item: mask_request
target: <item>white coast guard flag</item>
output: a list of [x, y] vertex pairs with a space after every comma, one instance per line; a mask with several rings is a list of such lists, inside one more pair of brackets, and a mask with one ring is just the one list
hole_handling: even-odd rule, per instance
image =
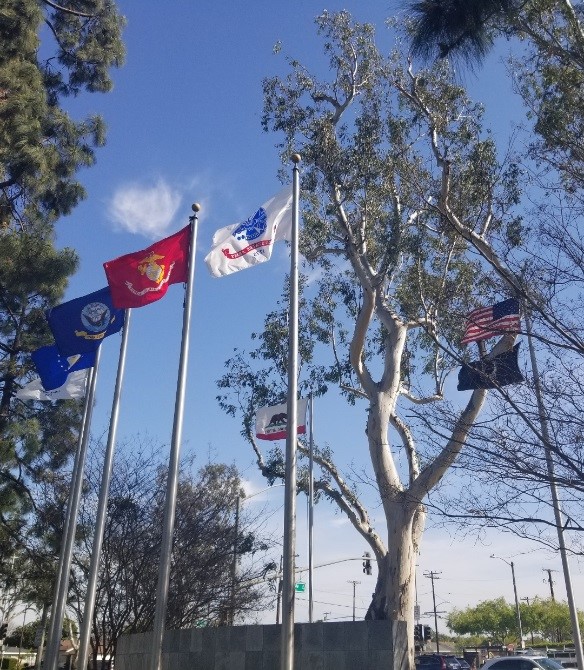
[[42, 385], [40, 378], [34, 379], [22, 388], [16, 393], [16, 397], [22, 400], [48, 400], [71, 399], [84, 397], [88, 369], [74, 371], [68, 375], [65, 383], [61, 386], [51, 390], [45, 390]]
[[248, 219], [242, 223], [237, 223], [218, 230], [213, 237], [211, 250], [204, 260], [211, 274], [216, 277], [224, 276], [269, 260], [271, 256], [274, 240], [291, 240], [292, 206], [292, 186], [287, 186], [275, 196], [265, 203]]
[[[256, 414], [256, 435], [258, 439], [271, 440], [285, 439], [287, 435], [287, 404], [281, 404], [275, 406], [259, 408]], [[297, 403], [297, 434], [306, 434], [306, 414], [308, 399], [299, 399]]]

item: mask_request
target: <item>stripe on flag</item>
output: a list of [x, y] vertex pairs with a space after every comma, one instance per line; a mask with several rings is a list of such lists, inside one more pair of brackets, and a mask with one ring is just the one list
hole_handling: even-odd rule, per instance
[[512, 298], [488, 307], [480, 308], [471, 312], [467, 319], [466, 328], [461, 343], [463, 345], [475, 341], [479, 341], [500, 335], [504, 332], [518, 332], [520, 328], [519, 300]]

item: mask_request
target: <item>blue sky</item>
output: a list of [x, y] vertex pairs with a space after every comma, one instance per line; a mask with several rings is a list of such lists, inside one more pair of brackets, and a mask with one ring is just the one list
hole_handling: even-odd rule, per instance
[[[118, 1], [128, 23], [123, 37], [128, 51], [125, 67], [113, 72], [115, 87], [110, 95], [82, 95], [68, 105], [74, 117], [99, 112], [108, 124], [107, 146], [97, 152], [97, 166], [80, 174], [89, 197], [57, 226], [57, 246], [72, 246], [80, 253], [80, 270], [72, 279], [65, 299], [77, 297], [106, 286], [102, 262], [145, 247], [187, 225], [192, 201], [201, 203], [183, 451], [195, 452], [201, 465], [209, 458], [236, 463], [252, 492], [266, 487], [256, 471], [250, 447], [239, 437], [240, 425], [222, 413], [217, 404], [215, 383], [234, 347], [248, 346], [250, 331], [260, 328], [265, 315], [276, 303], [288, 262], [286, 246], [280, 244], [270, 262], [223, 279], [211, 279], [203, 262], [215, 230], [248, 217], [281, 187], [276, 176], [280, 163], [275, 145], [278, 139], [261, 131], [262, 77], [287, 72], [284, 55], [293, 55], [314, 69], [324, 64], [313, 20], [325, 7], [314, 0], [222, 2], [176, 0], [171, 3]], [[429, 570], [442, 572], [436, 584], [438, 608], [445, 611], [499, 595], [512, 599], [511, 571], [500, 561], [488, 560], [492, 553], [515, 561], [520, 596], [550, 595], [542, 568], [553, 568], [557, 598], [564, 598], [559, 560], [502, 536], [488, 534], [483, 544], [454, 540], [443, 532], [427, 531], [418, 567], [418, 592], [422, 613], [432, 608], [430, 583], [422, 574]], [[119, 436], [123, 440], [140, 433], [168, 446], [171, 436], [182, 317], [182, 287], [173, 285], [163, 300], [133, 312], [125, 383], [121, 404]], [[319, 402], [316, 409], [316, 439], [333, 447], [341, 466], [367, 467], [368, 458], [364, 432], [364, 408], [349, 409], [333, 394]], [[357, 612], [364, 613], [375, 579], [362, 574], [360, 562], [350, 561], [316, 571], [315, 616], [333, 619], [351, 615], [352, 587], [347, 580], [357, 579]], [[496, 54], [478, 74], [464, 76], [474, 96], [483, 101], [497, 138], [504, 143], [520, 110]], [[315, 524], [315, 564], [361, 555], [367, 548], [345, 520], [324, 504], [317, 508]], [[92, 431], [95, 437], [107, 431], [120, 338], [115, 335], [104, 342]], [[348, 9], [358, 21], [372, 21], [377, 25], [379, 46], [387, 53], [393, 44], [383, 20], [398, 9], [384, 2], [327, 3], [326, 10]], [[298, 500], [298, 564], [306, 565], [304, 500]], [[276, 489], [245, 503], [263, 503], [276, 514], [282, 503], [282, 489]], [[580, 565], [572, 565], [577, 599], [584, 591]], [[296, 619], [307, 620], [305, 603], [299, 596]], [[282, 54], [273, 55], [275, 42], [282, 42]], [[383, 532], [379, 509], [372, 512]]]

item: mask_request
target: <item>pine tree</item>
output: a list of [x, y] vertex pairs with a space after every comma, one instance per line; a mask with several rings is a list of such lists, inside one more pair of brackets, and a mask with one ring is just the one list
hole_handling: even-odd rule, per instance
[[[94, 163], [94, 148], [104, 143], [105, 130], [102, 118], [94, 115], [80, 121], [72, 120], [62, 107], [63, 100], [85, 90], [91, 92], [107, 92], [113, 87], [108, 72], [110, 67], [122, 64], [124, 53], [121, 37], [123, 20], [110, 0], [81, 0], [60, 2], [58, 8], [53, 2], [33, 0], [5, 0], [0, 11], [0, 226], [23, 229], [35, 224], [54, 222], [59, 216], [69, 213], [86, 193], [76, 178], [77, 171]], [[54, 39], [40, 42], [39, 34], [43, 26], [49, 26], [42, 34]]]
[[56, 250], [54, 243], [54, 225], [59, 217], [69, 213], [86, 194], [76, 175], [81, 168], [94, 165], [96, 148], [104, 143], [105, 132], [103, 120], [95, 115], [79, 121], [72, 119], [63, 107], [67, 98], [85, 92], [108, 92], [112, 87], [109, 70], [122, 63], [124, 55], [121, 33], [124, 21], [111, 0], [63, 0], [57, 4], [47, 0], [4, 0], [0, 9], [0, 473], [0, 565], [7, 565], [3, 558], [16, 555], [25, 545], [27, 513], [31, 510], [36, 485], [65, 463], [77, 444], [81, 405], [77, 400], [53, 403], [24, 403], [15, 399], [16, 390], [33, 375], [29, 352], [52, 342], [43, 311], [61, 301], [68, 281], [77, 268], [77, 256], [72, 249]]

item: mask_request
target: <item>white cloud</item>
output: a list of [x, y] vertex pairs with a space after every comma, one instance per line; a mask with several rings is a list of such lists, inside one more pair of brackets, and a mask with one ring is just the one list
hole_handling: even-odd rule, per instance
[[147, 237], [154, 239], [161, 237], [168, 231], [182, 199], [179, 191], [170, 187], [163, 179], [159, 179], [154, 185], [128, 184], [119, 188], [114, 194], [109, 206], [109, 215], [116, 226], [125, 231], [142, 234]]

